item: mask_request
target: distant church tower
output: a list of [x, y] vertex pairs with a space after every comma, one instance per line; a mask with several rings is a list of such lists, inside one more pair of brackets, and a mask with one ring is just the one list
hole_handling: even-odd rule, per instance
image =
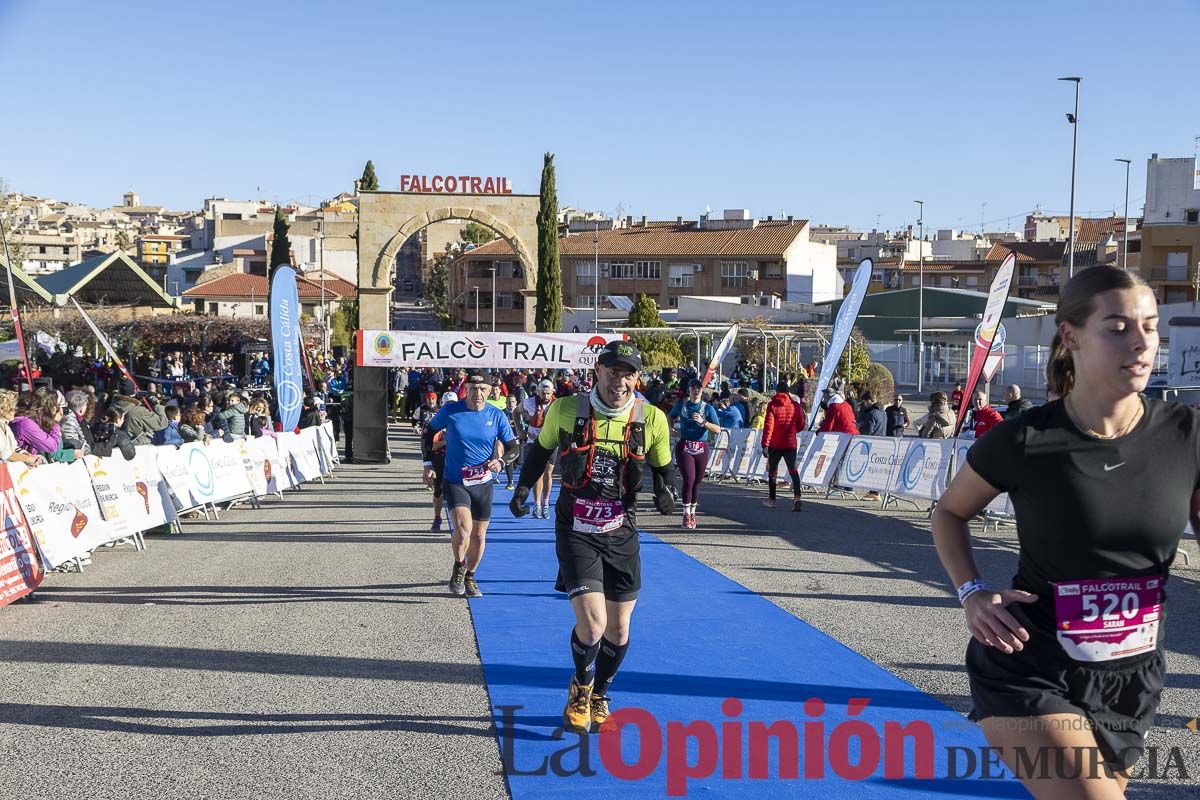
[[123, 207], [135, 207], [140, 206], [140, 199], [137, 193], [130, 191], [132, 192], [126, 192], [123, 196], [124, 200]]

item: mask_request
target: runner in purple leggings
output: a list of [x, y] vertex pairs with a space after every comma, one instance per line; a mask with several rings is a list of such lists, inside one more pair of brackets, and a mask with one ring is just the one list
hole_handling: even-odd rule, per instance
[[699, 486], [705, 474], [708, 457], [708, 434], [721, 432], [716, 410], [701, 398], [701, 385], [699, 380], [693, 379], [688, 385], [688, 397], [676, 403], [669, 415], [670, 420], [679, 422], [681, 437], [675, 449], [675, 457], [683, 482], [682, 498], [683, 510], [683, 527], [691, 529], [696, 528], [696, 514]]

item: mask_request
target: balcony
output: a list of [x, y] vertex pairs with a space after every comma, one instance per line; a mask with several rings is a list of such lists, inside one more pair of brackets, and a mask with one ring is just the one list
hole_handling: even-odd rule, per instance
[[1035, 287], [1033, 293], [1034, 297], [1055, 297], [1059, 295], [1059, 285], [1055, 283], [1054, 283], [1040, 285]]
[[1017, 287], [1037, 287], [1039, 280], [1037, 274], [1032, 275], [1022, 275], [1018, 276]]
[[1189, 270], [1187, 266], [1168, 266], [1166, 267], [1151, 267], [1150, 270], [1149, 280], [1153, 282], [1171, 282], [1190, 283]]

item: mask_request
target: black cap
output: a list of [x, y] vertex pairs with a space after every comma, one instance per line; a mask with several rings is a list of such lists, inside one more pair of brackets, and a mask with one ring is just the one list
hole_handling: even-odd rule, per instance
[[468, 374], [466, 382], [472, 384], [486, 384], [490, 385], [491, 381], [483, 373], [476, 372]]
[[597, 360], [598, 364], [608, 367], [623, 365], [640, 372], [643, 366], [638, 348], [632, 342], [624, 341], [614, 341], [608, 343], [601, 352]]
[[702, 382], [697, 378], [692, 378], [688, 383], [688, 388], [702, 388]]

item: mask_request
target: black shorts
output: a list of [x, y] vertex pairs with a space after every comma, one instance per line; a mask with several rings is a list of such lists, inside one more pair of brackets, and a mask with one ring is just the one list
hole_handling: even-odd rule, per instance
[[445, 462], [444, 458], [434, 458], [431, 463], [435, 476], [433, 484], [434, 499], [441, 499], [443, 495], [444, 471]]
[[970, 718], [977, 721], [990, 717], [1028, 717], [1052, 714], [1075, 714], [1086, 718], [1096, 738], [1103, 761], [1114, 770], [1128, 770], [1142, 757], [1145, 736], [1151, 727], [1163, 692], [1165, 660], [1161, 650], [1118, 661], [1090, 664], [1074, 661], [1065, 655], [1055, 637], [1032, 627], [1021, 610], [1010, 607], [1032, 636], [1022, 651], [1010, 655], [972, 639], [967, 649], [966, 662], [974, 708]]
[[469, 508], [473, 521], [487, 521], [491, 518], [494, 481], [488, 481], [487, 483], [471, 486], [446, 482], [442, 485], [448, 508], [452, 510], [456, 508]]
[[556, 526], [556, 551], [559, 563], [559, 570], [555, 588], [571, 597], [591, 592], [602, 592], [607, 600], [617, 602], [636, 600], [641, 584], [640, 546], [636, 529], [627, 525], [614, 531], [615, 535], [579, 533], [570, 528]]

